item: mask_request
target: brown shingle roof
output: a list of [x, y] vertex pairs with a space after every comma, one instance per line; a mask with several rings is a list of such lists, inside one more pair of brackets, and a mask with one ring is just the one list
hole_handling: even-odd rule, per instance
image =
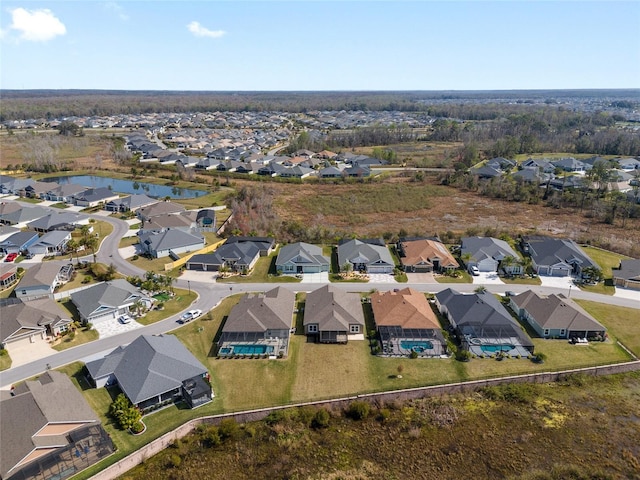
[[399, 291], [377, 292], [371, 295], [371, 303], [376, 325], [381, 326], [400, 326], [404, 329], [442, 329], [424, 294], [410, 288], [406, 288]]
[[406, 266], [422, 264], [433, 264], [433, 260], [440, 259], [440, 266], [445, 267], [453, 267], [457, 268], [459, 265], [445, 246], [441, 242], [425, 239], [401, 242], [401, 248], [405, 256], [401, 258], [401, 263]]

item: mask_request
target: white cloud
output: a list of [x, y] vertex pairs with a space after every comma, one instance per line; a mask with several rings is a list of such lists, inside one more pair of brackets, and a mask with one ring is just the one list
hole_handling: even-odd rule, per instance
[[130, 17], [129, 16], [125, 11], [125, 10], [122, 6], [115, 2], [107, 2], [104, 6], [106, 10], [113, 12], [122, 20], [124, 21], [128, 21]]
[[187, 29], [193, 34], [198, 37], [220, 38], [227, 33], [222, 30], [210, 30], [204, 27], [197, 21], [192, 21], [187, 25]]
[[57, 36], [66, 34], [66, 27], [49, 9], [27, 10], [21, 7], [10, 10], [12, 17], [12, 22], [9, 28], [20, 32], [19, 39], [30, 41], [49, 41]]

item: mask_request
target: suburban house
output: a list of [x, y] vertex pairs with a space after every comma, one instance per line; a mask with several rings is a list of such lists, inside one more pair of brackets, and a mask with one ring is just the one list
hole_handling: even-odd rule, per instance
[[278, 287], [263, 293], [252, 293], [244, 295], [233, 308], [224, 324], [218, 344], [218, 356], [226, 356], [266, 355], [283, 357], [287, 356], [289, 339], [292, 326], [295, 301], [295, 293], [283, 287]]
[[350, 340], [364, 340], [365, 323], [363, 310], [360, 297], [357, 293], [352, 293], [341, 290], [331, 285], [326, 285], [307, 294], [306, 298], [303, 323], [306, 335], [314, 337], [317, 342], [324, 343], [346, 343]]
[[114, 319], [120, 315], [130, 313], [130, 309], [139, 301], [149, 301], [138, 289], [123, 279], [114, 280], [97, 284], [83, 290], [76, 292], [71, 295], [71, 300], [76, 307], [83, 323], [93, 322], [101, 320]]
[[1, 251], [7, 254], [12, 253], [22, 253], [27, 251], [29, 247], [39, 240], [39, 236], [36, 232], [20, 231], [0, 242], [0, 251]]
[[542, 173], [549, 174], [554, 173], [556, 166], [546, 160], [540, 159], [535, 159], [529, 158], [520, 165], [524, 169], [536, 170]]
[[460, 266], [453, 256], [442, 242], [432, 239], [410, 239], [405, 240], [401, 239], [397, 245], [401, 263], [405, 272], [427, 272], [449, 270], [455, 269]]
[[193, 256], [187, 261], [186, 266], [187, 270], [206, 271], [219, 271], [222, 269], [227, 269], [231, 271], [240, 273], [249, 271], [253, 268], [260, 257], [260, 249], [256, 244], [248, 242], [223, 244], [215, 252], [208, 254], [198, 254]]
[[57, 262], [45, 262], [36, 264], [26, 270], [14, 292], [17, 298], [35, 298], [45, 296], [51, 297], [57, 285], [70, 280], [73, 273], [73, 268], [71, 264], [61, 264]]
[[506, 241], [490, 237], [465, 237], [461, 239], [461, 257], [466, 263], [468, 269], [474, 266], [481, 272], [497, 272], [501, 269], [508, 274], [516, 275], [522, 273], [523, 268], [520, 262], [520, 257]]
[[8, 480], [35, 479], [65, 479], [94, 464], [112, 453], [114, 448], [110, 438], [102, 427], [98, 416], [88, 404], [80, 392], [65, 374], [55, 371], [48, 371], [34, 380], [23, 382], [14, 388], [10, 397], [0, 401], [0, 448], [2, 452], [0, 459], [0, 478]]
[[322, 254], [322, 248], [317, 246], [302, 242], [292, 243], [281, 247], [276, 259], [276, 269], [279, 273], [286, 274], [293, 274], [314, 273], [329, 272], [331, 260]]
[[135, 212], [142, 208], [148, 207], [158, 202], [159, 201], [144, 194], [134, 194], [128, 196], [112, 200], [105, 204], [105, 209], [114, 212], [123, 212], [130, 211]]
[[408, 288], [384, 292], [374, 292], [370, 297], [373, 314], [381, 344], [381, 354], [386, 356], [391, 355], [416, 355], [420, 357], [438, 357], [447, 354], [446, 342], [441, 331], [442, 328], [424, 293]]
[[530, 289], [518, 295], [510, 297], [510, 306], [518, 314], [519, 318], [526, 321], [536, 332], [541, 338], [559, 338], [563, 339], [584, 338], [597, 338], [604, 341], [606, 334], [606, 328], [602, 325], [583, 309], [570, 299], [561, 294], [552, 294], [546, 297], [540, 296]]
[[[0, 214], [0, 223], [8, 225], [13, 225], [20, 229], [25, 226], [30, 222], [46, 215], [50, 213], [49, 210], [39, 206], [29, 207], [23, 207], [19, 205], [17, 209], [10, 207], [5, 208], [3, 213]], [[10, 204], [14, 206], [18, 204]]]
[[229, 236], [225, 242], [225, 244], [242, 243], [250, 243], [254, 244], [259, 247], [260, 251], [260, 256], [268, 256], [274, 251], [276, 246], [276, 242], [274, 238], [270, 237], [263, 237], [241, 236]]
[[206, 231], [215, 231], [216, 223], [216, 214], [215, 210], [211, 209], [202, 209], [197, 212], [196, 221], [197, 227]]
[[30, 185], [24, 188], [24, 192], [25, 196], [31, 198], [46, 199], [46, 195], [47, 191], [51, 188], [52, 183], [50, 182], [33, 181]]
[[104, 204], [110, 201], [118, 199], [120, 196], [108, 188], [104, 187], [97, 188], [91, 188], [86, 190], [75, 196], [75, 205], [85, 207], [94, 207], [101, 204]]
[[33, 254], [56, 255], [61, 255], [65, 253], [67, 244], [72, 238], [70, 231], [58, 230], [52, 230], [54, 231], [47, 232], [34, 243], [28, 247], [29, 253]]
[[74, 204], [76, 195], [77, 197], [88, 188], [81, 185], [73, 183], [65, 183], [48, 189], [45, 194], [47, 200], [57, 202], [70, 204]]
[[622, 287], [631, 289], [640, 290], [640, 259], [632, 259], [628, 260], [621, 260], [618, 269], [612, 269], [614, 284], [618, 287]]
[[350, 264], [353, 271], [360, 272], [365, 272], [371, 274], [386, 274], [393, 273], [395, 267], [395, 263], [389, 250], [382, 239], [369, 239], [363, 240], [353, 239], [341, 241], [338, 245], [337, 252], [339, 268], [344, 269], [345, 265]]
[[193, 217], [192, 212], [182, 212], [178, 214], [162, 214], [143, 221], [138, 233], [139, 234], [154, 232], [159, 233], [170, 229], [173, 230], [182, 230], [183, 232], [190, 233], [191, 231], [196, 229], [197, 225]]
[[198, 250], [204, 247], [205, 243], [204, 237], [198, 233], [188, 233], [182, 230], [174, 229], [170, 229], [159, 232], [151, 232], [139, 234], [139, 242], [142, 250], [155, 258], [160, 258], [170, 256], [175, 259], [181, 254]]
[[207, 370], [185, 346], [174, 335], [141, 335], [126, 346], [120, 346], [101, 359], [88, 362], [86, 366], [91, 382], [98, 388], [117, 384], [132, 404], [143, 410], [159, 404], [183, 401], [192, 409], [212, 401], [213, 393], [208, 381], [209, 375]]
[[52, 299], [45, 297], [27, 302], [13, 298], [2, 300], [2, 322], [0, 322], [0, 347], [10, 349], [19, 346], [28, 348], [32, 344], [39, 342], [45, 343], [48, 338], [57, 336], [68, 329], [72, 321], [67, 313]]
[[585, 254], [575, 242], [569, 239], [560, 239], [543, 236], [522, 236], [520, 240], [520, 247], [523, 252], [531, 257], [534, 269], [539, 275], [556, 276], [560, 276], [581, 275], [582, 270], [588, 267], [600, 268], [589, 256]]
[[161, 215], [176, 214], [186, 211], [183, 205], [168, 201], [163, 202], [157, 202], [153, 204], [138, 210], [137, 215], [143, 222], [149, 220], [153, 217]]
[[559, 160], [555, 160], [551, 162], [554, 166], [563, 170], [567, 172], [584, 172], [586, 168], [586, 164], [572, 157], [567, 157]]
[[462, 348], [478, 356], [493, 356], [497, 354], [507, 354], [514, 356], [528, 357], [532, 355], [534, 350], [533, 342], [494, 295], [487, 292], [468, 294], [463, 294], [449, 288], [435, 294], [435, 302], [440, 312], [450, 322], [450, 330], [458, 339]]
[[18, 278], [17, 273], [17, 265], [13, 263], [6, 263], [2, 262], [0, 265], [0, 291], [8, 288], [17, 282]]
[[55, 230], [66, 230], [71, 231], [83, 225], [89, 224], [89, 216], [73, 212], [61, 212], [59, 213], [52, 213], [30, 222], [26, 226], [30, 229], [38, 232], [43, 233]]
[[4, 241], [12, 235], [21, 231], [20, 229], [6, 225], [0, 224], [0, 242]]

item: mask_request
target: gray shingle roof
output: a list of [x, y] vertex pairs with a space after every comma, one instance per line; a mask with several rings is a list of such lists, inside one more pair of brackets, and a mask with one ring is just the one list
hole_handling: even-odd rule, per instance
[[578, 264], [583, 268], [591, 266], [598, 267], [596, 263], [582, 251], [578, 245], [573, 241], [569, 239], [559, 239], [542, 236], [532, 236], [528, 237], [523, 237], [523, 241], [529, 245], [529, 252], [536, 265], [541, 266], [547, 266], [554, 265], [560, 262], [571, 264]]
[[292, 243], [294, 244], [284, 245], [279, 252], [276, 261], [276, 265], [283, 265], [290, 262], [300, 265], [330, 265], [330, 259], [322, 254], [322, 249], [317, 246], [302, 242]]
[[32, 229], [44, 230], [48, 230], [69, 225], [75, 225], [89, 217], [89, 216], [71, 212], [62, 212], [60, 213], [52, 213], [43, 217], [28, 223], [27, 226]]
[[461, 254], [463, 255], [467, 253], [471, 254], [471, 259], [477, 261], [487, 258], [491, 258], [500, 261], [505, 257], [510, 256], [519, 261], [520, 257], [506, 241], [490, 237], [466, 237], [461, 239]]
[[295, 293], [283, 287], [278, 287], [263, 294], [248, 294], [242, 297], [240, 301], [231, 311], [223, 328], [223, 332], [264, 332], [268, 330], [287, 329], [291, 328], [293, 311], [295, 302]]
[[[138, 289], [123, 279], [118, 279], [96, 285], [72, 294], [71, 298], [78, 310], [84, 318], [88, 318], [95, 310], [102, 306], [106, 306], [116, 308], [127, 303], [133, 303], [142, 296]], [[130, 297], [134, 297], [133, 301]]]
[[87, 363], [86, 367], [91, 375], [95, 378], [113, 373], [126, 396], [135, 404], [169, 391], [181, 387], [183, 381], [198, 376], [206, 374], [207, 370], [185, 346], [174, 335], [142, 335], [127, 346], [118, 348], [102, 359]]
[[222, 265], [226, 262], [231, 261], [235, 261], [237, 265], [241, 266], [250, 265], [260, 253], [259, 247], [255, 244], [246, 242], [248, 243], [242, 243], [222, 244], [214, 253], [208, 254], [202, 254], [194, 255], [187, 263], [201, 263], [215, 265]]
[[11, 304], [2, 306], [2, 312], [0, 324], [0, 342], [5, 342], [8, 338], [24, 329], [28, 330], [41, 331], [45, 331], [45, 325], [56, 324], [63, 320], [70, 322], [68, 316], [55, 301], [47, 297], [27, 302], [17, 301]]
[[161, 232], [152, 232], [141, 234], [139, 238], [140, 243], [143, 244], [148, 245], [150, 249], [157, 251], [175, 249], [194, 245], [198, 245], [204, 242], [204, 237], [198, 233], [188, 233], [181, 230], [173, 229], [172, 229]]
[[353, 239], [338, 246], [337, 251], [339, 265], [341, 266], [348, 262], [355, 264], [365, 264], [369, 265], [375, 263], [380, 263], [390, 265], [396, 265], [387, 247], [363, 242], [357, 239]]
[[320, 331], [349, 331], [349, 325], [356, 324], [364, 327], [364, 315], [361, 302], [360, 297], [357, 293], [352, 293], [337, 289], [330, 285], [326, 285], [309, 293], [306, 297], [304, 319], [304, 325], [317, 324]]
[[621, 278], [627, 280], [635, 280], [640, 281], [640, 259], [631, 259], [629, 260], [622, 260], [620, 263], [620, 269], [613, 269], [613, 278]]

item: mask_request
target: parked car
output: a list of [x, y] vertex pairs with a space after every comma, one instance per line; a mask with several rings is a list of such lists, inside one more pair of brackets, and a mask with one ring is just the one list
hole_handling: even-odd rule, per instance
[[474, 276], [479, 276], [480, 272], [478, 268], [479, 267], [473, 266], [471, 267], [470, 268], [470, 273]]
[[127, 324], [131, 322], [131, 320], [132, 320], [130, 316], [126, 314], [125, 314], [118, 317], [118, 321], [123, 324]]
[[198, 309], [194, 309], [184, 313], [180, 318], [181, 323], [185, 323], [199, 317], [202, 313], [202, 311]]
[[18, 254], [16, 253], [9, 253], [6, 257], [4, 261], [7, 262], [13, 262], [18, 256]]

